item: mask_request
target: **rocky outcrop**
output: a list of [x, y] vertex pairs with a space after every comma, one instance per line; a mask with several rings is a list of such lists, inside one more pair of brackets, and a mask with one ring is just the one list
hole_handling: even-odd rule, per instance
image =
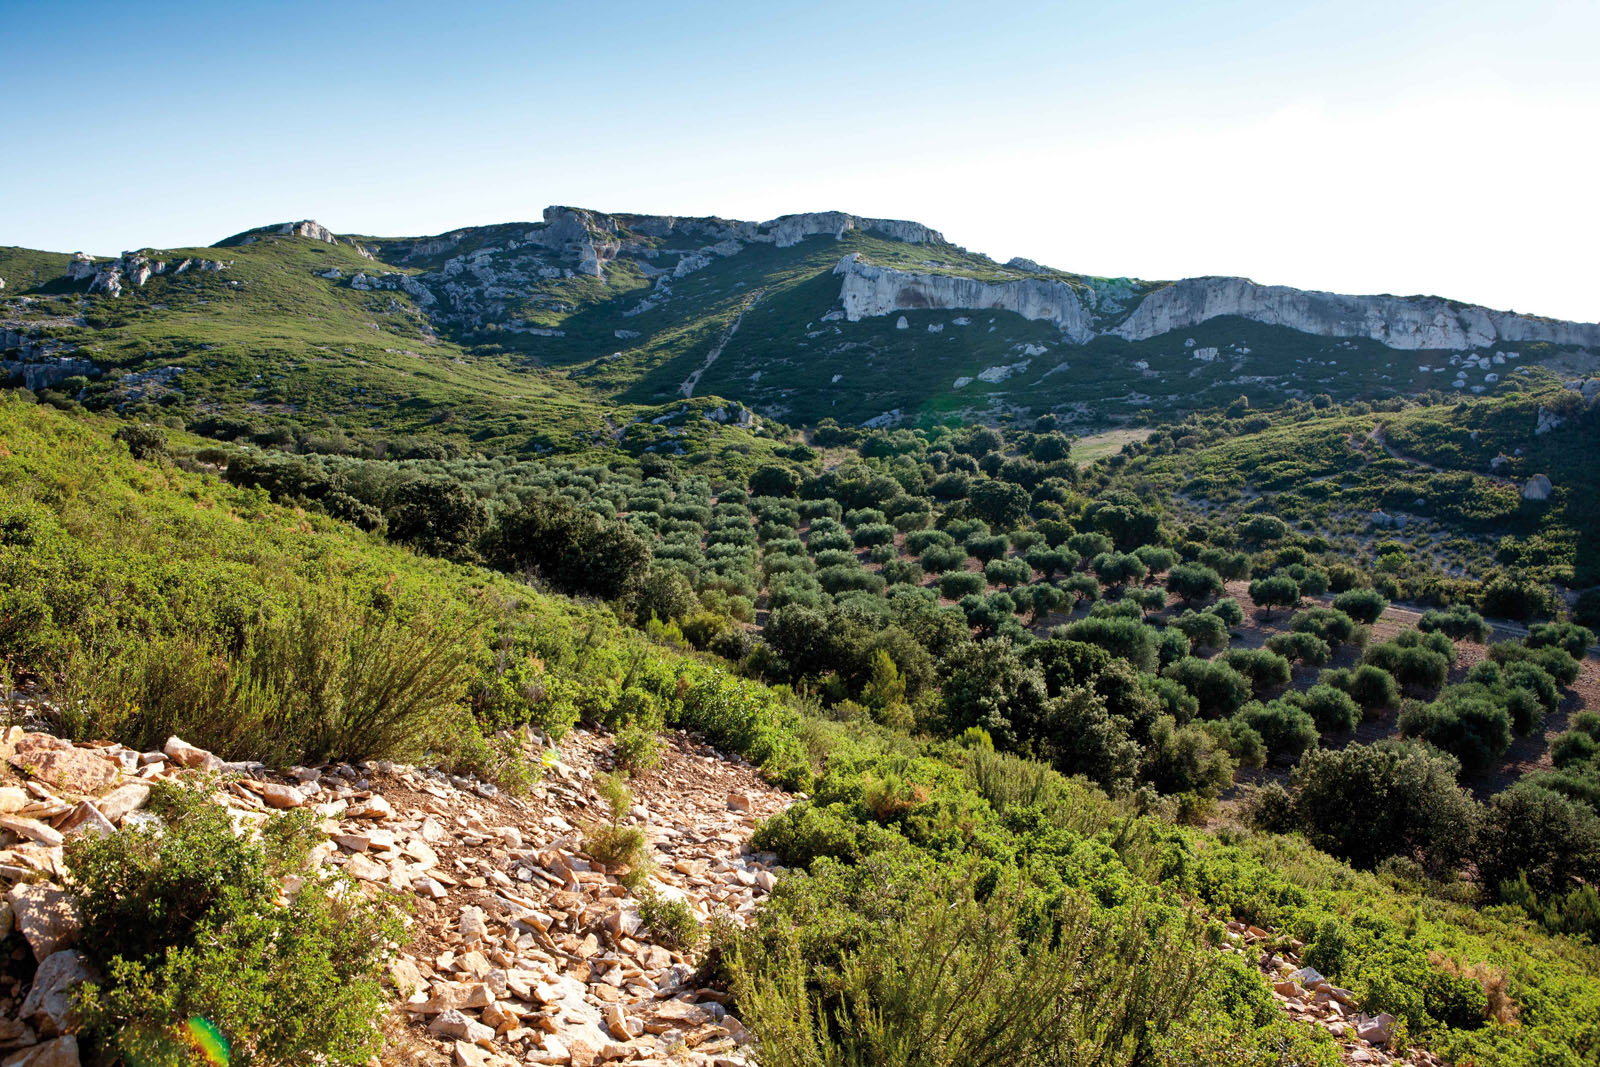
[[859, 230], [909, 244], [942, 244], [946, 241], [939, 232], [915, 222], [861, 217], [841, 212], [817, 212], [782, 216], [761, 224], [753, 240], [760, 241], [769, 239], [779, 247], [790, 247], [811, 236], [829, 235], [838, 240], [851, 230]]
[[1352, 296], [1278, 286], [1262, 286], [1243, 278], [1207, 277], [1182, 280], [1148, 293], [1121, 324], [1107, 332], [1131, 340], [1143, 340], [1222, 316], [1235, 316], [1325, 337], [1367, 338], [1399, 350], [1433, 349], [1458, 350], [1488, 347], [1502, 341], [1541, 341], [1566, 345], [1600, 345], [1600, 325], [1573, 323], [1518, 315], [1431, 297]]
[[833, 272], [842, 278], [840, 298], [849, 321], [914, 309], [957, 309], [1010, 311], [1032, 320], [1048, 321], [1060, 328], [1064, 337], [1077, 343], [1085, 343], [1096, 335], [1093, 318], [1071, 286], [1061, 281], [1038, 278], [993, 282], [953, 275], [907, 271], [870, 264], [854, 252], [841, 260]]
[[[90, 282], [86, 291], [116, 297], [122, 294], [125, 283], [134, 287], [143, 287], [151, 277], [168, 273], [167, 261], [153, 260], [143, 253], [127, 252], [117, 259], [97, 262], [93, 257], [78, 251], [69, 263], [65, 275], [69, 281], [80, 282], [86, 279]], [[218, 272], [230, 265], [220, 261], [185, 258], [172, 269], [172, 274], [181, 274], [193, 269], [203, 272]]]

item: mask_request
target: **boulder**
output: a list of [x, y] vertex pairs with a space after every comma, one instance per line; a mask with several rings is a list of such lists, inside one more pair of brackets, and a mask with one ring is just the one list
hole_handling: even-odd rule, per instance
[[1548, 408], [1542, 406], [1537, 409], [1537, 419], [1535, 431], [1535, 435], [1542, 435], [1560, 427], [1565, 423], [1565, 419]]
[[132, 812], [145, 807], [151, 792], [151, 787], [146, 781], [130, 782], [111, 791], [97, 800], [96, 805], [104, 816], [113, 823], [120, 823]]
[[19, 1012], [22, 1019], [33, 1023], [41, 1034], [52, 1035], [68, 1032], [76, 1028], [79, 1016], [76, 1010], [75, 999], [78, 986], [94, 977], [86, 957], [77, 950], [65, 950], [51, 954], [39, 965], [31, 988]]
[[80, 1067], [78, 1043], [75, 1036], [67, 1035], [23, 1050], [6, 1057], [0, 1067]]
[[81, 933], [81, 922], [71, 896], [64, 891], [48, 885], [25, 883], [14, 887], [6, 896], [14, 912], [16, 925], [31, 948], [37, 961], [42, 962], [55, 953], [76, 943]]
[[48, 847], [60, 846], [64, 840], [63, 835], [52, 827], [36, 819], [17, 815], [0, 815], [0, 829], [7, 830], [23, 838]]
[[116, 765], [96, 753], [75, 748], [58, 738], [44, 734], [29, 734], [17, 742], [11, 763], [36, 778], [63, 791], [79, 794], [94, 794], [114, 784], [118, 773]]
[[1523, 487], [1522, 496], [1524, 500], [1533, 501], [1545, 501], [1550, 497], [1553, 487], [1549, 478], [1541, 473], [1531, 477]]
[[493, 1029], [464, 1015], [460, 1010], [449, 1009], [438, 1014], [429, 1025], [429, 1032], [437, 1036], [467, 1041], [474, 1044], [492, 1042], [495, 1035]]
[[211, 753], [187, 743], [175, 736], [170, 736], [163, 747], [162, 752], [174, 762], [186, 768], [218, 773], [222, 768], [222, 761]]

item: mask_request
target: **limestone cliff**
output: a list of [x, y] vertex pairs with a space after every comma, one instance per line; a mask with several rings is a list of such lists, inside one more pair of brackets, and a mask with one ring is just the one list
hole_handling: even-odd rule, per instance
[[1564, 322], [1497, 311], [1433, 297], [1355, 296], [1262, 285], [1237, 277], [1202, 277], [1176, 282], [1147, 294], [1120, 325], [1106, 332], [1132, 340], [1142, 340], [1222, 316], [1238, 316], [1319, 336], [1368, 338], [1402, 350], [1432, 349], [1459, 350], [1489, 347], [1501, 342], [1543, 341], [1568, 345], [1600, 345], [1600, 325]]
[[843, 258], [833, 272], [842, 278], [840, 297], [847, 320], [858, 321], [863, 317], [885, 315], [905, 310], [932, 308], [1011, 311], [1028, 319], [1050, 321], [1060, 328], [1064, 337], [1077, 343], [1085, 343], [1096, 335], [1093, 317], [1082, 303], [1073, 287], [1061, 281], [1044, 278], [991, 282], [963, 276], [906, 271], [867, 263], [855, 252]]
[[[960, 275], [907, 271], [871, 264], [852, 252], [833, 271], [841, 277], [840, 301], [850, 321], [915, 309], [1014, 311], [1027, 319], [1053, 321], [1067, 339], [1080, 344], [1103, 334], [1141, 341], [1228, 315], [1324, 337], [1367, 338], [1398, 350], [1470, 350], [1504, 343], [1539, 342], [1576, 346], [1600, 346], [1600, 325], [1561, 321], [1494, 310], [1433, 297], [1357, 296], [1261, 285], [1240, 277], [1198, 277], [1150, 288], [1148, 284], [1086, 280], [1081, 287], [1043, 276], [986, 282]], [[1021, 270], [1041, 270], [1030, 261], [1013, 260], [1008, 266]], [[1133, 310], [1119, 321], [1116, 317], [1131, 302]]]

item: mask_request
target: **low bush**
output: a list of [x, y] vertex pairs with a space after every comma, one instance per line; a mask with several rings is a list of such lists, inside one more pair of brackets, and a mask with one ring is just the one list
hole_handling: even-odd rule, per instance
[[[193, 1018], [206, 1019], [230, 1045], [235, 1064], [289, 1064], [316, 1060], [334, 1064], [363, 1065], [381, 1049], [378, 1023], [387, 999], [380, 982], [390, 943], [404, 937], [397, 913], [381, 901], [370, 901], [347, 884], [339, 893], [310, 876], [306, 855], [319, 836], [307, 815], [275, 816], [263, 825], [259, 839], [235, 836], [227, 808], [211, 802], [208, 784], [186, 787], [157, 782], [149, 806], [163, 820], [160, 829], [125, 827], [109, 834], [79, 836], [65, 850], [66, 884], [76, 899], [83, 924], [82, 947], [104, 977], [83, 987], [81, 1002], [83, 1037], [105, 1058], [143, 1064], [187, 1064], [188, 1050], [171, 1038], [177, 1027]], [[307, 884], [286, 903], [279, 902], [279, 879], [289, 874], [307, 875]]]

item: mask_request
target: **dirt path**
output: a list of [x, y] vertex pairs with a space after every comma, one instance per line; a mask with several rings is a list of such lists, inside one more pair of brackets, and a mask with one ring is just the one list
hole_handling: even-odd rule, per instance
[[708, 353], [703, 363], [680, 385], [679, 391], [682, 398], [691, 398], [702, 376], [716, 361], [738, 330], [746, 313], [753, 308], [765, 293], [765, 289], [757, 289], [751, 295]]

